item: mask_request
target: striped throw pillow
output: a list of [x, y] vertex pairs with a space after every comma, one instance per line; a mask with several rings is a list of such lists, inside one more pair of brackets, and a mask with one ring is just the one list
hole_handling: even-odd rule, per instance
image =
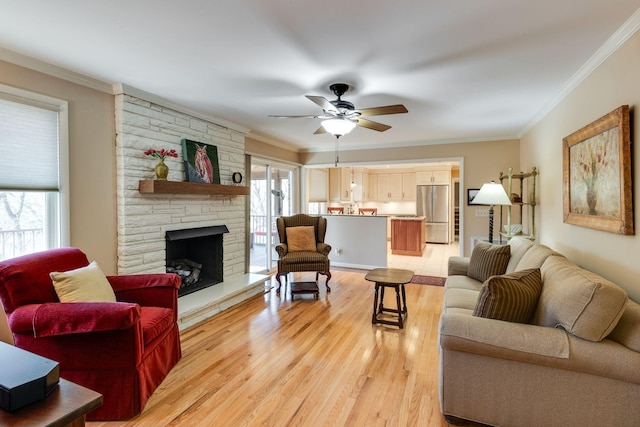
[[542, 290], [542, 283], [540, 269], [535, 268], [504, 275], [491, 277], [482, 285], [473, 315], [480, 317], [519, 323], [529, 323], [533, 316]]
[[504, 274], [510, 258], [510, 245], [495, 245], [484, 242], [478, 242], [474, 248], [470, 258], [467, 274], [467, 276], [482, 282], [486, 281], [491, 276]]

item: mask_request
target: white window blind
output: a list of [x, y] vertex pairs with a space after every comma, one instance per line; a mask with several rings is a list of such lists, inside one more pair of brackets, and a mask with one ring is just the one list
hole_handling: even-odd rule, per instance
[[59, 151], [58, 112], [38, 106], [15, 102], [0, 98], [0, 151], [5, 161], [0, 174], [0, 190], [28, 190], [55, 191], [59, 190]]
[[309, 181], [308, 188], [309, 188], [308, 195], [308, 202], [325, 202], [328, 200], [327, 175], [327, 171], [324, 169], [317, 169], [311, 168], [307, 170], [309, 171], [308, 176]]

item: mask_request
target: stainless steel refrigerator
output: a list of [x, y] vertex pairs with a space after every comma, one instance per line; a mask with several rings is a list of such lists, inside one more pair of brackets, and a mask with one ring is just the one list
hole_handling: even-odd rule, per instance
[[437, 243], [449, 243], [449, 185], [418, 185], [416, 201], [417, 205], [416, 209], [417, 215], [425, 217], [425, 226], [426, 242]]

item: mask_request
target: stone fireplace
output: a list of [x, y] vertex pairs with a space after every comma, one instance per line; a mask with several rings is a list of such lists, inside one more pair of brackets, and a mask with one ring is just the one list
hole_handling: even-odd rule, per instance
[[[181, 182], [185, 181], [181, 139], [189, 139], [217, 146], [221, 183], [230, 183], [232, 172], [245, 172], [244, 136], [248, 129], [225, 121], [197, 117], [166, 101], [132, 88], [119, 87], [115, 99], [117, 190], [117, 274], [153, 273], [165, 273], [167, 265], [167, 237], [188, 229], [226, 229], [218, 244], [222, 246], [220, 253], [222, 261], [220, 282], [215, 285], [197, 289], [189, 293], [181, 293], [178, 304], [181, 328], [212, 315], [261, 291], [260, 287], [254, 283], [255, 275], [246, 273], [245, 259], [246, 221], [246, 196], [199, 194], [177, 191], [146, 194], [139, 191], [139, 180], [153, 180], [156, 161], [144, 155], [144, 151], [153, 148], [175, 149], [180, 155], [179, 159], [167, 159], [166, 163], [169, 167], [168, 181]], [[198, 259], [195, 264], [203, 264]]]

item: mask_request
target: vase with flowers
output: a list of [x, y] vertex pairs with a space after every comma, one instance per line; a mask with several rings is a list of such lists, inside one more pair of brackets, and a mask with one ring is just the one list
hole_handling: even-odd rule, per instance
[[168, 175], [169, 170], [168, 166], [164, 163], [165, 157], [170, 157], [177, 158], [179, 153], [174, 149], [167, 150], [163, 148], [159, 150], [151, 149], [146, 150], [143, 154], [159, 159], [159, 163], [155, 166], [154, 170], [156, 175], [156, 180], [166, 180]]

